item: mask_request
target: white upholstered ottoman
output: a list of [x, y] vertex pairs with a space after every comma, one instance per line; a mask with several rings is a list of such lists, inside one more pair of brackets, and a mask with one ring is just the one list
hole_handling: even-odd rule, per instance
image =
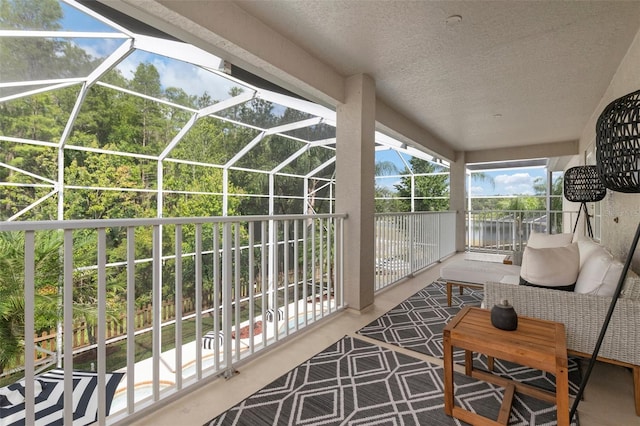
[[449, 263], [441, 268], [440, 273], [441, 278], [446, 282], [447, 290], [447, 305], [451, 307], [452, 289], [454, 285], [458, 286], [462, 295], [464, 287], [482, 289], [486, 281], [499, 282], [505, 282], [515, 284], [519, 284], [520, 266], [505, 264], [493, 261], [472, 260], [466, 259]]

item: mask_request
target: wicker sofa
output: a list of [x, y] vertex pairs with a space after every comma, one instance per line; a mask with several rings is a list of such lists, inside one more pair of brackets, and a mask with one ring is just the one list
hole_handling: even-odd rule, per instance
[[[608, 297], [542, 288], [493, 282], [486, 282], [485, 287], [485, 295], [484, 306], [489, 307], [506, 299], [512, 304], [519, 315], [551, 320], [565, 324], [567, 336], [567, 347], [570, 354], [590, 358], [612, 299]], [[630, 368], [633, 375], [634, 398], [636, 414], [640, 417], [640, 279], [634, 275], [626, 279], [622, 295], [618, 301], [599, 353], [599, 360]]]

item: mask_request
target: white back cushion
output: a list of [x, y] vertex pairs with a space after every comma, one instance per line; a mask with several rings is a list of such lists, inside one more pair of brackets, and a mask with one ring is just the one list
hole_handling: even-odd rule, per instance
[[580, 269], [582, 269], [585, 264], [586, 260], [590, 258], [593, 254], [599, 255], [604, 254], [608, 254], [604, 248], [599, 244], [588, 238], [582, 238], [577, 240], [580, 256]]
[[538, 249], [543, 248], [564, 247], [572, 243], [573, 234], [569, 233], [555, 234], [551, 234], [532, 232], [529, 237], [527, 244], [527, 247], [530, 247]]
[[520, 276], [529, 283], [542, 286], [553, 287], [567, 286], [575, 284], [578, 277], [579, 267], [579, 255], [577, 243], [573, 243], [563, 247], [537, 248], [527, 246], [524, 251], [522, 264], [520, 272]]
[[623, 263], [613, 260], [613, 257], [604, 250], [591, 254], [581, 270], [576, 283], [575, 292], [589, 294], [604, 296], [611, 296], [613, 295], [623, 268]]

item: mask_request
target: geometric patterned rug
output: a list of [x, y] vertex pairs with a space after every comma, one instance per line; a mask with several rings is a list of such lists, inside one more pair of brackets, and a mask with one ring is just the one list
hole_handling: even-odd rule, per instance
[[[463, 296], [459, 294], [457, 287], [452, 290], [452, 307], [446, 307], [446, 284], [441, 281], [435, 281], [358, 331], [358, 334], [437, 358], [443, 359], [443, 350], [442, 331], [446, 324], [465, 306], [480, 306], [483, 296], [482, 290], [465, 288]], [[528, 383], [551, 391], [555, 390], [555, 375], [497, 359], [496, 358], [493, 373], [522, 382]], [[581, 376], [578, 360], [569, 357], [569, 395], [575, 396], [580, 386]], [[486, 356], [475, 353], [474, 358], [474, 367], [487, 370]], [[454, 361], [462, 364], [464, 360], [464, 350], [454, 348]]]
[[[446, 285], [442, 282], [436, 281], [411, 296], [392, 309], [361, 329], [356, 333], [368, 337], [439, 358], [443, 358], [443, 350], [442, 331], [447, 323], [465, 306], [480, 306], [483, 296], [483, 291], [465, 288], [462, 296], [457, 290], [454, 286], [451, 308], [446, 306]], [[464, 350], [455, 350], [454, 359], [458, 362], [464, 361]]]
[[[206, 424], [210, 426], [219, 425], [257, 426], [266, 425], [302, 425], [306, 426], [325, 425], [465, 425], [465, 423], [444, 415], [443, 388], [443, 367], [419, 360], [396, 351], [349, 336], [345, 337]], [[490, 418], [497, 418], [503, 395], [502, 388], [455, 372], [455, 404]], [[509, 425], [556, 425], [555, 406], [528, 396], [515, 394]]]

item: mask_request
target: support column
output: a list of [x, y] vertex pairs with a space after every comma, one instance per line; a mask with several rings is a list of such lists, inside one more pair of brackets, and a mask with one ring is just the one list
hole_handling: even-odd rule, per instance
[[455, 161], [450, 163], [450, 211], [456, 211], [456, 225], [455, 246], [456, 252], [465, 252], [466, 231], [465, 212], [465, 198], [466, 200], [465, 187], [466, 176], [465, 169], [466, 164], [464, 152], [456, 152], [456, 157]]
[[375, 82], [371, 77], [361, 74], [350, 77], [345, 80], [345, 102], [337, 107], [336, 184], [336, 212], [348, 214], [344, 229], [344, 289], [345, 301], [351, 309], [361, 310], [372, 304], [374, 299], [374, 260], [375, 256], [374, 243], [374, 214], [375, 210], [374, 189], [375, 165]]

